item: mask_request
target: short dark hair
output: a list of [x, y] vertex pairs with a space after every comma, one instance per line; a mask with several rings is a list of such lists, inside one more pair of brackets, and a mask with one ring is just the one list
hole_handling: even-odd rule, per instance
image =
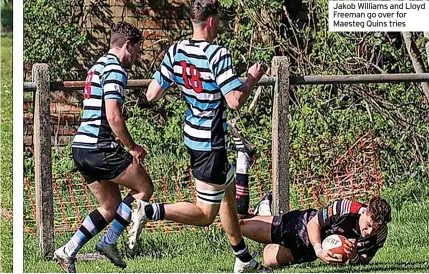
[[208, 17], [218, 15], [220, 10], [220, 5], [218, 0], [191, 0], [190, 7], [190, 17], [192, 22], [195, 23], [204, 23], [207, 19]]
[[384, 225], [391, 221], [391, 207], [387, 202], [386, 200], [379, 197], [374, 197], [370, 199], [370, 200], [367, 207], [367, 211], [376, 225], [381, 226], [379, 225]]
[[112, 26], [111, 33], [110, 46], [112, 47], [113, 46], [122, 47], [127, 40], [129, 40], [133, 44], [140, 42], [142, 38], [142, 32], [135, 27], [131, 24], [126, 22], [118, 22]]

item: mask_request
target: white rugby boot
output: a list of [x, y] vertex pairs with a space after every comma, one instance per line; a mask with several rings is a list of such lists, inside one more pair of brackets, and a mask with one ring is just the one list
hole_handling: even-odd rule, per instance
[[247, 262], [246, 263], [241, 261], [240, 259], [236, 258], [234, 268], [234, 273], [254, 273], [258, 272], [263, 273], [268, 273], [273, 271], [271, 269], [264, 266], [258, 262], [257, 262], [253, 257], [251, 261]]
[[136, 251], [138, 244], [138, 240], [142, 230], [145, 226], [147, 222], [147, 218], [144, 210], [145, 206], [149, 204], [149, 203], [140, 200], [136, 200], [133, 204], [133, 209], [131, 217], [130, 228], [128, 231], [129, 238], [128, 241], [128, 251], [129, 251], [131, 255]]
[[65, 273], [76, 273], [76, 265], [75, 267], [76, 258], [72, 256], [68, 256], [65, 252], [65, 246], [63, 246], [55, 250], [53, 259], [56, 260], [59, 265]]

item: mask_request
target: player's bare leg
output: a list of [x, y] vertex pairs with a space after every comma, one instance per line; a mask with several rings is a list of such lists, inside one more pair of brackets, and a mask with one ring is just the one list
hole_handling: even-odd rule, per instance
[[240, 267], [234, 267], [234, 271], [245, 272], [261, 271], [265, 269], [252, 258], [241, 234], [238, 223], [238, 218], [235, 201], [234, 184], [234, 168], [230, 167], [227, 173], [226, 185], [230, 186], [225, 188], [225, 185], [212, 185], [196, 179], [197, 204], [186, 203], [166, 204], [159, 204], [155, 203], [145, 207], [145, 212], [150, 220], [159, 220], [166, 219], [186, 224], [195, 225], [207, 225], [211, 224], [218, 213], [220, 208], [224, 208], [221, 214], [221, 220], [232, 246], [233, 252], [239, 262], [241, 262]]
[[204, 226], [210, 225], [214, 220], [219, 211], [220, 204], [224, 195], [224, 186], [214, 185], [208, 184], [199, 180], [195, 180], [195, 184], [197, 192], [197, 200], [196, 204], [185, 202], [181, 202], [173, 204], [156, 204], [156, 203], [146, 207], [146, 212], [149, 218], [154, 220], [165, 219], [189, 225]]
[[97, 244], [97, 250], [108, 257], [115, 265], [122, 267], [126, 267], [126, 265], [121, 258], [116, 247], [116, 242], [120, 234], [124, 231], [127, 226], [131, 224], [131, 228], [129, 231], [129, 247], [130, 252], [133, 252], [137, 246], [137, 241], [142, 229], [146, 222], [143, 211], [153, 192], [153, 185], [150, 177], [137, 160], [133, 158], [132, 163], [118, 176], [112, 180], [114, 183], [119, 184], [131, 189], [130, 193], [127, 195], [117, 209], [115, 219], [110, 228], [101, 240]]
[[76, 273], [75, 260], [76, 254], [83, 246], [87, 242], [106, 227], [113, 219], [116, 213], [116, 210], [121, 201], [118, 185], [109, 181], [102, 181], [100, 182], [96, 181], [89, 184], [88, 187], [94, 195], [99, 205], [99, 207], [88, 215], [78, 230], [67, 244], [57, 249], [54, 253], [54, 259], [56, 259], [63, 270], [68, 273]]
[[258, 242], [267, 244], [271, 243], [271, 226], [274, 216], [253, 216], [255, 217], [240, 220], [240, 228], [243, 235], [244, 236]]
[[235, 196], [235, 188], [234, 184], [230, 184], [225, 190], [225, 196], [222, 202], [220, 209], [220, 216], [223, 227], [225, 231], [232, 246], [234, 254], [236, 257], [234, 268], [234, 272], [270, 272], [270, 270], [266, 268], [252, 258], [245, 243], [240, 229]]
[[269, 244], [264, 247], [263, 254], [263, 256], [264, 264], [269, 267], [273, 268], [275, 267], [289, 265], [295, 263], [295, 261], [290, 249], [287, 248], [277, 244]]
[[262, 243], [267, 244], [264, 248], [263, 253], [263, 258], [265, 266], [273, 268], [278, 266], [290, 264], [294, 263], [294, 259], [290, 250], [284, 247], [277, 244], [272, 244], [271, 233], [271, 228], [274, 216], [254, 216], [254, 217], [240, 220], [240, 226], [243, 236], [258, 242]]
[[225, 196], [222, 202], [220, 209], [220, 216], [222, 225], [227, 235], [231, 245], [235, 245], [239, 244], [242, 239], [242, 234], [239, 225], [239, 221], [236, 206], [236, 201], [234, 196], [235, 192], [235, 188], [234, 184], [230, 184], [225, 190]]

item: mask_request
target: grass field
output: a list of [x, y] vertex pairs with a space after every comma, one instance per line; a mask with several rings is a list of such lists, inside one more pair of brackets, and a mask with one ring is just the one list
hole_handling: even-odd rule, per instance
[[[78, 260], [77, 267], [79, 272], [111, 273], [116, 272], [232, 272], [234, 259], [225, 236], [221, 231], [212, 228], [207, 232], [202, 230], [195, 232], [186, 231], [182, 234], [174, 233], [165, 235], [161, 233], [153, 235], [147, 232], [142, 235], [141, 251], [138, 256], [132, 259], [127, 259], [128, 268], [122, 270], [111, 265], [106, 259], [92, 260]], [[429, 233], [429, 201], [416, 204], [406, 204], [401, 210], [393, 212], [393, 221], [389, 226], [390, 231], [385, 247], [379, 251], [374, 260], [369, 265], [352, 267], [348, 266], [336, 267], [326, 266], [319, 262], [299, 265], [275, 270], [279, 272], [429, 272], [429, 241], [427, 237]], [[36, 239], [25, 232], [24, 265], [25, 272], [57, 272], [61, 269], [53, 262], [43, 260], [37, 249]], [[85, 246], [81, 253], [94, 253], [94, 246], [98, 236]], [[69, 235], [56, 236], [56, 246], [60, 246], [68, 240]], [[251, 250], [260, 250], [263, 245], [247, 240]]]
[[0, 251], [1, 255], [0, 268], [0, 272], [12, 272], [12, 191], [13, 187], [12, 182], [12, 132], [13, 99], [12, 92], [12, 35], [1, 35], [1, 42], [1, 115], [1, 141], [0, 145], [1, 157], [0, 164], [1, 162], [1, 200], [0, 243]]

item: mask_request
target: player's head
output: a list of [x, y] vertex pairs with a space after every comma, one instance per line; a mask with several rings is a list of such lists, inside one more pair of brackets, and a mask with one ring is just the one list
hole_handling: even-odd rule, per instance
[[377, 234], [378, 231], [389, 222], [391, 221], [391, 208], [387, 201], [379, 197], [373, 197], [369, 202], [367, 206], [366, 210], [361, 216], [359, 220], [359, 224], [362, 236], [364, 237]]
[[123, 54], [122, 65], [126, 68], [130, 68], [137, 56], [137, 54], [141, 45], [142, 34], [140, 30], [139, 30], [131, 24], [124, 22], [118, 22], [112, 26], [110, 44], [110, 48], [112, 49], [114, 48], [118, 50]]
[[218, 31], [220, 20], [220, 4], [218, 0], [191, 0], [190, 7], [190, 16], [193, 26], [194, 30], [197, 29], [205, 29], [213, 40], [216, 36]]

